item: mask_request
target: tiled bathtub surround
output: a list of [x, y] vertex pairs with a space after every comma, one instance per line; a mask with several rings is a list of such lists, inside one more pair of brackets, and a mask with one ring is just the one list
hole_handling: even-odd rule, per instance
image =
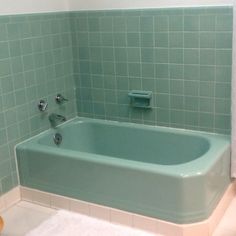
[[[74, 91], [72, 47], [70, 24], [70, 18], [68, 13], [51, 13], [49, 14], [41, 14], [10, 16], [0, 16], [0, 195], [17, 185], [17, 176], [14, 155], [14, 145], [23, 140], [44, 130], [49, 128], [48, 113], [55, 111], [69, 118], [76, 114], [75, 107], [75, 95]], [[42, 97], [49, 102], [48, 111], [44, 114], [40, 113], [37, 107], [37, 103]], [[60, 107], [55, 103], [54, 98], [58, 92], [69, 98], [69, 102]]]
[[[231, 79], [232, 49], [232, 7], [209, 7], [207, 8], [184, 8], [141, 10], [86, 11], [72, 13], [73, 21], [72, 27], [73, 38], [75, 74], [77, 82], [77, 103], [79, 115], [93, 117], [150, 124], [192, 129], [223, 133], [230, 133], [230, 101]], [[153, 110], [142, 110], [134, 109], [129, 106], [128, 91], [132, 89], [153, 91]]]

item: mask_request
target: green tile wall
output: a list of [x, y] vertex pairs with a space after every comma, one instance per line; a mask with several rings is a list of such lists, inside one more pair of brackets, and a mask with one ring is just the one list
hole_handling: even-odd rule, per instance
[[[49, 14], [18, 15], [12, 16], [0, 16], [0, 195], [6, 192], [18, 184], [17, 179], [16, 166], [14, 158], [14, 145], [19, 142], [49, 128], [48, 113], [55, 111], [69, 118], [73, 117], [76, 113], [75, 98], [75, 87], [73, 75], [73, 62], [70, 17], [68, 13], [53, 13]], [[58, 91], [63, 94], [71, 100], [60, 108], [54, 103], [54, 98]], [[41, 97], [49, 101], [48, 112], [43, 114], [38, 111], [36, 106]]]
[[[84, 116], [141, 123], [207, 131], [221, 133], [230, 133], [230, 107], [232, 48], [232, 7], [208, 7], [206, 8], [192, 8], [136, 10], [91, 11], [73, 12], [72, 17], [74, 64], [77, 92], [78, 115]], [[130, 89], [151, 90], [153, 93], [153, 110], [132, 109], [129, 105], [129, 100], [127, 94]]]
[[[40, 132], [49, 128], [48, 116], [49, 112], [57, 112], [70, 118], [77, 114], [90, 117], [200, 130], [222, 133], [230, 133], [230, 105], [232, 34], [232, 7], [211, 7], [209, 8], [191, 8], [140, 10], [86, 11], [67, 13], [57, 13], [5, 16], [0, 16], [0, 195], [6, 192], [18, 184], [16, 168], [14, 157], [14, 145]], [[153, 90], [153, 110], [141, 110], [130, 108], [127, 93], [132, 89]], [[35, 106], [42, 97], [49, 102], [49, 110], [44, 114], [40, 113]], [[55, 105], [54, 98], [58, 92], [69, 98], [69, 102], [61, 106]]]

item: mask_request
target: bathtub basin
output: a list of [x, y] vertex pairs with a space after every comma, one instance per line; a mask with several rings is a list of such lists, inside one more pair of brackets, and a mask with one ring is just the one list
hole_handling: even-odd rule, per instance
[[[16, 151], [21, 185], [27, 187], [75, 198], [156, 218], [180, 224], [198, 222], [208, 218], [216, 206], [230, 182], [230, 140], [228, 136], [167, 128], [149, 126], [119, 122], [98, 120], [85, 118], [76, 118], [54, 129], [51, 129], [16, 146]], [[53, 140], [53, 136], [57, 131], [63, 138], [61, 145], [56, 145]]]

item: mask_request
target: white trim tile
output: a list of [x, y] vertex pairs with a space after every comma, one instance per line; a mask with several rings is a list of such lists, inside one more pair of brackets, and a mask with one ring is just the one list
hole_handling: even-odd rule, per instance
[[113, 223], [124, 225], [131, 227], [133, 226], [133, 214], [127, 212], [114, 209], [111, 209], [110, 212], [110, 221]]
[[81, 214], [88, 215], [90, 214], [89, 204], [85, 202], [78, 200], [70, 200], [70, 206], [69, 208], [70, 210]]
[[20, 192], [20, 188], [18, 187], [16, 187], [14, 188], [5, 194], [3, 196], [5, 204], [5, 208], [8, 208], [20, 201], [21, 197]]
[[208, 219], [209, 229], [209, 235], [212, 235], [227, 209], [236, 194], [235, 181], [228, 187], [224, 195], [218, 204], [216, 208]]
[[69, 199], [56, 195], [51, 195], [50, 203], [52, 208], [57, 209], [64, 209], [69, 210]]
[[42, 192], [36, 191], [32, 193], [33, 197], [32, 195], [33, 199], [33, 202], [38, 204], [41, 205], [48, 207], [50, 207], [51, 202], [51, 198], [49, 194]]
[[141, 230], [147, 231], [153, 233], [157, 233], [158, 229], [158, 220], [156, 219], [143, 216], [134, 214], [133, 217], [133, 227]]
[[21, 199], [20, 191], [20, 187], [16, 187], [12, 189], [11, 190], [0, 197], [0, 211], [2, 212], [9, 208], [20, 201]]
[[169, 236], [183, 236], [183, 229], [182, 225], [175, 224], [168, 222], [159, 220], [158, 223], [158, 233], [162, 235]]
[[1, 212], [5, 210], [5, 203], [3, 198], [1, 196], [0, 199], [0, 210]]
[[32, 202], [25, 201], [21, 201], [19, 202], [18, 202], [16, 206], [23, 208], [29, 209], [30, 210], [34, 210], [38, 212], [43, 212], [41, 213], [49, 214], [56, 213], [56, 210], [50, 207], [43, 206]]
[[21, 194], [21, 200], [27, 201], [31, 201], [29, 202], [33, 201], [33, 190], [26, 188], [22, 187], [20, 188]]
[[90, 216], [100, 219], [108, 221], [110, 221], [110, 209], [106, 207], [101, 206], [93, 204], [91, 204], [89, 205], [90, 211]]
[[202, 222], [198, 224], [199, 223], [195, 224], [190, 224], [186, 226], [188, 227], [183, 227], [183, 236], [208, 236], [209, 234], [209, 226], [207, 221], [203, 222]]

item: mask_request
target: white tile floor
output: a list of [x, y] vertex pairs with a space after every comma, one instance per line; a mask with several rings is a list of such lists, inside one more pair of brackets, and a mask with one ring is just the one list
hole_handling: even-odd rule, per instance
[[1, 214], [4, 219], [5, 224], [4, 229], [1, 235], [2, 236], [22, 236], [24, 235], [32, 229], [36, 227], [42, 222], [47, 219], [52, 215], [56, 213], [56, 210], [55, 210], [37, 205], [30, 203], [22, 201], [20, 202]]
[[[51, 216], [56, 213], [56, 210], [44, 207], [26, 202], [22, 201], [17, 204], [6, 211], [2, 213], [5, 223], [5, 227], [3, 232], [0, 236], [23, 236], [32, 229], [39, 225], [42, 222], [47, 219]], [[213, 236], [236, 236], [236, 196], [227, 210], [222, 220], [216, 230]]]
[[234, 198], [227, 210], [225, 214], [217, 228], [214, 233], [214, 236], [236, 236], [236, 197], [234, 197]]

